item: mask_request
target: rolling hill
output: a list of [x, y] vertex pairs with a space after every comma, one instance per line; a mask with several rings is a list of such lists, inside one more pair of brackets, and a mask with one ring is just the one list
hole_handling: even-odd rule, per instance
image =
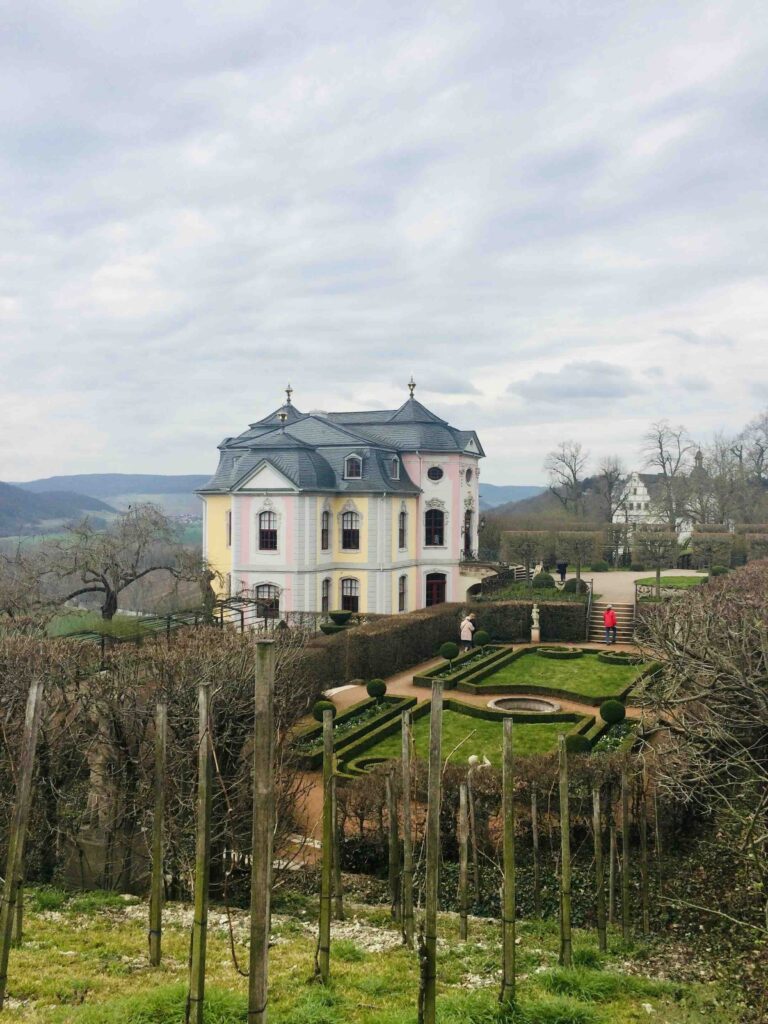
[[498, 506], [523, 500], [533, 497], [548, 489], [543, 486], [531, 485], [497, 485], [485, 483], [480, 483], [480, 507], [487, 510]]
[[124, 511], [130, 506], [150, 502], [159, 506], [167, 515], [200, 518], [202, 514], [201, 501], [193, 492], [205, 484], [211, 475], [182, 475], [99, 473], [52, 477], [20, 483], [19, 487], [31, 492], [73, 490], [101, 499], [107, 499], [117, 510]]
[[83, 514], [95, 512], [114, 513], [115, 508], [96, 497], [77, 492], [71, 489], [31, 492], [17, 486], [0, 482], [0, 536], [14, 536], [18, 534], [49, 531], [57, 524], [80, 518]]

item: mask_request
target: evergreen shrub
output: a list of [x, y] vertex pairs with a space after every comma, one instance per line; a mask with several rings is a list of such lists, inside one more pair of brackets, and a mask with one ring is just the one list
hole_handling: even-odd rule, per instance
[[440, 656], [451, 663], [457, 658], [460, 652], [458, 646], [455, 642], [449, 641], [442, 644], [439, 649]]
[[542, 657], [554, 659], [575, 659], [583, 656], [583, 651], [578, 648], [569, 646], [549, 645], [543, 645], [535, 648], [536, 653]]
[[349, 622], [352, 612], [347, 610], [335, 610], [329, 612], [329, 617], [331, 618], [332, 622], [338, 625], [344, 625]]
[[320, 699], [315, 703], [312, 710], [312, 714], [316, 721], [323, 723], [323, 715], [326, 710], [330, 710], [334, 719], [336, 716], [337, 710], [332, 701]]
[[490, 643], [490, 634], [485, 630], [479, 630], [474, 635], [474, 641], [476, 646], [483, 648]]
[[640, 562], [633, 562], [630, 566], [630, 570], [634, 572], [640, 572], [645, 571], [645, 565]]
[[345, 631], [348, 627], [346, 625], [332, 622], [333, 623], [321, 623], [320, 628], [323, 633], [327, 635], [333, 635], [337, 633]]
[[578, 754], [585, 754], [591, 752], [591, 743], [584, 735], [578, 734], [571, 734], [566, 737], [565, 745], [567, 753]]
[[562, 589], [566, 592], [573, 593], [586, 594], [589, 589], [587, 583], [583, 580], [573, 578], [566, 581]]
[[591, 566], [591, 570], [594, 572], [607, 572], [610, 568], [607, 562], [603, 561], [594, 561]]
[[726, 574], [730, 571], [729, 567], [724, 566], [720, 565], [716, 565], [711, 568], [710, 573], [713, 576], [718, 576]]
[[386, 683], [381, 678], [376, 678], [369, 681], [366, 688], [369, 696], [379, 701], [384, 697], [387, 691]]
[[603, 702], [600, 706], [599, 711], [601, 717], [606, 724], [613, 725], [618, 724], [626, 719], [626, 709], [623, 703], [617, 700], [610, 699]]
[[543, 572], [534, 576], [532, 580], [532, 587], [538, 589], [555, 589], [555, 578], [549, 573]]

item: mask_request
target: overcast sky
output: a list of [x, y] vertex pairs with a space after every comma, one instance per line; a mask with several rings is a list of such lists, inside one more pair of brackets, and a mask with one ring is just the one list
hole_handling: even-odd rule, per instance
[[764, 1], [634, 0], [347, 2], [29, 0], [3, 4], [0, 50], [0, 480], [24, 480], [63, 472], [212, 472], [218, 442], [279, 405], [289, 379], [300, 410], [399, 406], [413, 372], [419, 399], [460, 428], [476, 428], [487, 451], [483, 479], [498, 483], [540, 483], [545, 452], [563, 438], [580, 439], [596, 456], [615, 451], [636, 465], [640, 436], [650, 421], [667, 415], [704, 439], [715, 429], [735, 430], [767, 404], [768, 20]]

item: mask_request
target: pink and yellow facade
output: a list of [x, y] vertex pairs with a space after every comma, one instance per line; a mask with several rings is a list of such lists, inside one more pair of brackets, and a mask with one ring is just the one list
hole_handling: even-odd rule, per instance
[[204, 503], [204, 555], [225, 581], [224, 590], [266, 602], [277, 614], [292, 611], [325, 611], [340, 608], [363, 612], [398, 613], [445, 601], [463, 601], [470, 586], [480, 580], [466, 572], [478, 547], [480, 442], [474, 432], [455, 430], [411, 397], [398, 411], [301, 414], [290, 402], [237, 437], [221, 442], [218, 472], [199, 493]]

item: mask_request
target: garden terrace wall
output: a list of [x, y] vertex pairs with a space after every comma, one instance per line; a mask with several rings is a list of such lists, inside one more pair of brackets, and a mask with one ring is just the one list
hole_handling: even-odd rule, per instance
[[[435, 656], [442, 642], [458, 640], [460, 619], [467, 604], [447, 603], [409, 613], [389, 616], [328, 636], [315, 637], [309, 641], [303, 654], [303, 662], [320, 691], [356, 678], [384, 678], [408, 669]], [[489, 632], [493, 641], [529, 641], [533, 601], [482, 602], [476, 605], [477, 627]], [[541, 639], [548, 641], [583, 641], [586, 633], [586, 604], [549, 602], [540, 606]]]

